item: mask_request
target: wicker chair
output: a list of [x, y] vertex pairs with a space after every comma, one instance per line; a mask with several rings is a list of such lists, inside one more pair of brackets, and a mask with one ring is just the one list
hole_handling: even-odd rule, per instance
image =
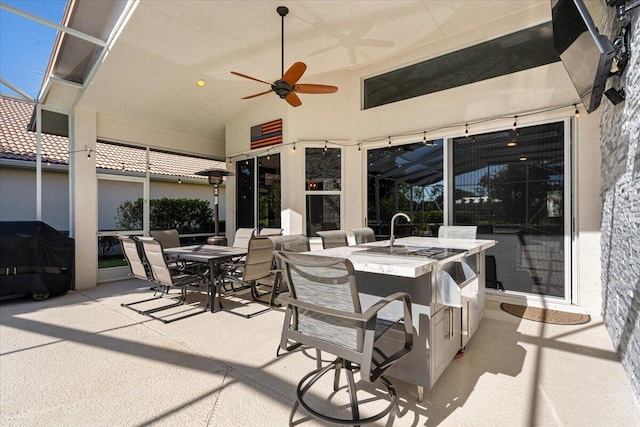
[[372, 242], [376, 242], [375, 234], [374, 230], [368, 227], [363, 227], [365, 228], [360, 228], [350, 229], [354, 236], [356, 245], [361, 244]]
[[[284, 350], [291, 350], [290, 343], [309, 346], [336, 356], [335, 360], [327, 366], [318, 368], [302, 378], [297, 387], [297, 401], [291, 412], [289, 424], [293, 425], [293, 417], [299, 405], [303, 407], [311, 416], [322, 421], [343, 425], [365, 424], [378, 420], [397, 409], [397, 397], [393, 386], [383, 375], [388, 368], [411, 351], [413, 344], [410, 295], [403, 293], [396, 293], [378, 301], [363, 313], [361, 307], [353, 266], [349, 260], [342, 258], [324, 257], [308, 254], [276, 252], [276, 256], [282, 261], [289, 290], [280, 346]], [[343, 367], [346, 375], [351, 405], [351, 419], [333, 418], [311, 407], [305, 399], [305, 395], [320, 378], [331, 370], [335, 370], [334, 391], [338, 391], [340, 374]], [[368, 383], [379, 381], [388, 394], [390, 404], [382, 411], [366, 418], [360, 418], [353, 370], [359, 370], [362, 380]], [[387, 355], [379, 346], [379, 339], [393, 329], [395, 336], [402, 336], [393, 354]], [[401, 301], [403, 315], [393, 315], [387, 312], [383, 313], [382, 309], [395, 301]], [[318, 389], [313, 394], [321, 399], [325, 396]]]
[[329, 230], [325, 231], [318, 231], [317, 233], [321, 238], [324, 249], [327, 249], [337, 247], [341, 247], [348, 246], [348, 242], [346, 232], [339, 230]]

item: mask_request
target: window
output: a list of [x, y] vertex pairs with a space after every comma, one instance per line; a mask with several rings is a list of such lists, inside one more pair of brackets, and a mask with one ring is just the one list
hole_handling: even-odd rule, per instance
[[305, 179], [306, 201], [306, 230], [308, 236], [315, 236], [317, 231], [328, 230], [336, 230], [341, 228], [341, 191], [342, 187], [341, 170], [341, 148], [305, 148]]
[[[98, 248], [98, 269], [128, 265], [124, 260], [117, 235], [142, 235], [145, 229], [144, 216], [144, 210], [149, 208], [144, 205], [143, 200], [148, 192], [148, 186], [147, 178], [106, 174], [98, 174], [98, 236], [97, 240]], [[147, 230], [149, 225], [145, 224]]]
[[412, 223], [398, 222], [395, 234], [399, 236], [417, 235], [422, 236], [430, 236], [437, 233], [437, 226], [443, 223], [443, 190], [443, 140], [421, 142], [392, 147], [387, 147], [369, 150], [367, 154], [367, 225], [373, 229], [379, 236], [389, 236], [390, 220], [394, 213], [401, 211], [407, 213], [412, 219]]
[[460, 50], [364, 80], [364, 110], [378, 106], [456, 87], [504, 75], [556, 62], [560, 59], [553, 45], [552, 23], [548, 22]]

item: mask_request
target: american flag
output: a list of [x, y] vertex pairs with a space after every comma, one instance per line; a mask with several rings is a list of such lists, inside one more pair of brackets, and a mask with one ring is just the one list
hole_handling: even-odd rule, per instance
[[278, 119], [276, 120], [259, 125], [251, 127], [250, 138], [251, 136], [251, 149], [269, 146], [282, 143], [282, 119]]

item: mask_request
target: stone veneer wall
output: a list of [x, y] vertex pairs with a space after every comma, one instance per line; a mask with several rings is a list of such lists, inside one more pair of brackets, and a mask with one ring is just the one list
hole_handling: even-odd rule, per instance
[[[602, 159], [602, 185], [603, 215], [601, 229], [602, 267], [601, 274], [603, 303], [602, 310], [603, 318], [617, 352], [628, 374], [637, 398], [640, 400], [640, 10], [636, 9], [629, 14], [631, 19], [631, 58], [623, 76], [610, 78], [607, 87], [625, 87], [626, 101], [614, 107], [605, 97], [602, 102], [600, 124]], [[602, 32], [612, 40], [618, 32], [619, 25], [613, 8], [604, 6]]]

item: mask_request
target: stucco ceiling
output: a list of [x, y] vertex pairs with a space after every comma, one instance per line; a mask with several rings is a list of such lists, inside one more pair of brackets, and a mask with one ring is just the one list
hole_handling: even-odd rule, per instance
[[[285, 5], [291, 10], [285, 21], [284, 69], [296, 61], [304, 61], [308, 67], [301, 83], [330, 83], [323, 74], [348, 70], [371, 69], [372, 64], [379, 64], [379, 69], [387, 71], [391, 59], [425, 46], [437, 47], [439, 41], [456, 37], [461, 46], [474, 38], [474, 28], [486, 28], [495, 22], [497, 33], [504, 27], [500, 22], [518, 17], [521, 26], [540, 22], [540, 9], [549, 7], [549, 1], [414, 1], [177, 1], [141, 0], [81, 96], [79, 105], [97, 111], [98, 115], [136, 122], [140, 125], [165, 129], [211, 139], [215, 143], [224, 144], [224, 124], [254, 101], [239, 98], [268, 89], [265, 85], [232, 75], [231, 69], [272, 82], [281, 76], [281, 18], [276, 12], [276, 6]], [[67, 100], [69, 88], [52, 88], [49, 101], [55, 104], [56, 96]], [[195, 84], [198, 79], [206, 79], [207, 85], [201, 89]], [[268, 94], [274, 103], [284, 102], [274, 94]], [[305, 95], [302, 108], [307, 97], [332, 95]]]

